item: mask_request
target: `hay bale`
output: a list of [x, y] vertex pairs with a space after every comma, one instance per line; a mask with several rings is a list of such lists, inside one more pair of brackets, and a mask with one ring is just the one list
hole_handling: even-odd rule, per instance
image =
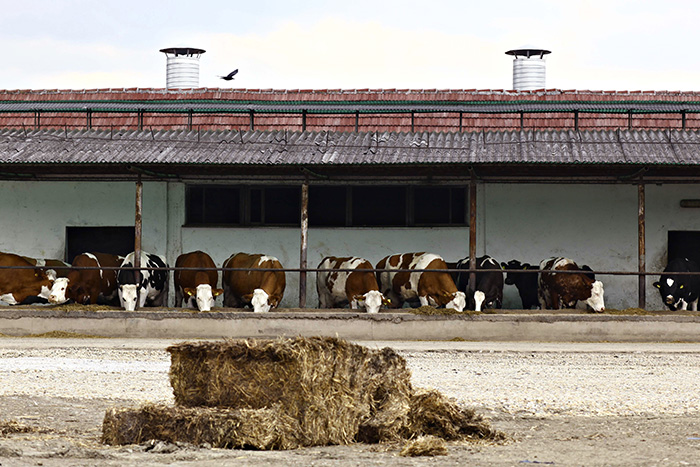
[[405, 360], [391, 349], [373, 350], [338, 339], [318, 337], [270, 340], [229, 340], [221, 342], [186, 343], [172, 346], [167, 349], [171, 354], [170, 380], [174, 390], [176, 404], [187, 407], [201, 406], [243, 409], [262, 409], [277, 405], [283, 408], [285, 414], [299, 421], [304, 445], [348, 444], [356, 440], [367, 442], [396, 439], [408, 416], [410, 395], [413, 391]]
[[251, 448], [264, 450], [277, 449], [291, 449], [299, 447], [300, 443], [297, 435], [299, 431], [298, 422], [285, 415], [277, 408], [253, 410], [247, 409], [243, 410], [199, 407], [190, 408], [152, 404], [148, 404], [138, 408], [113, 407], [107, 410], [103, 423], [102, 443], [113, 445], [138, 444], [155, 439], [171, 443], [184, 442], [200, 445], [207, 443], [216, 448]]
[[424, 436], [408, 441], [404, 447], [400, 452], [399, 455], [405, 457], [432, 456], [447, 455], [448, 453], [447, 446], [445, 440], [434, 436]]
[[429, 435], [448, 439], [497, 439], [497, 433], [471, 411], [459, 408], [435, 391], [414, 392], [405, 360], [392, 349], [373, 350], [338, 339], [317, 337], [269, 340], [234, 340], [177, 344], [166, 349], [171, 353], [170, 379], [177, 406], [147, 405], [137, 409], [114, 408], [107, 411], [103, 425], [103, 442], [110, 444], [137, 444], [153, 439], [169, 442], [208, 443], [214, 447], [270, 449], [291, 449], [305, 446], [395, 441]]

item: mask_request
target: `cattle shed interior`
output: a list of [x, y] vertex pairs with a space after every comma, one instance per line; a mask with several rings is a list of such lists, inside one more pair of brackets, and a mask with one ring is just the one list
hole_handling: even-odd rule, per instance
[[[180, 253], [200, 249], [209, 252], [219, 266], [233, 251], [262, 252], [277, 256], [288, 270], [288, 287], [282, 307], [315, 307], [314, 268], [325, 255], [356, 255], [375, 263], [388, 254], [431, 250], [449, 261], [488, 254], [503, 262], [516, 258], [536, 265], [548, 256], [565, 256], [592, 267], [604, 282], [608, 308], [663, 308], [651, 283], [666, 264], [669, 253], [700, 256], [700, 196], [696, 190], [700, 174], [700, 96], [693, 93], [613, 93], [550, 90], [515, 92], [489, 91], [271, 91], [196, 90], [0, 91], [0, 193], [5, 201], [1, 214], [7, 226], [0, 238], [0, 250], [29, 256], [68, 259], [85, 245], [111, 244], [122, 252], [140, 243], [145, 251], [165, 255], [172, 266]], [[517, 291], [508, 286], [505, 308], [518, 308]]]

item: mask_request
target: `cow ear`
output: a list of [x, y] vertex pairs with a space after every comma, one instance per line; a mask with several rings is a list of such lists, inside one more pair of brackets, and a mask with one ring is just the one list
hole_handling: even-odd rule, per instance
[[186, 288], [185, 287], [184, 292], [186, 295], [191, 297], [191, 296], [195, 295], [196, 292], [195, 289], [191, 288]]
[[212, 289], [212, 293], [214, 297], [216, 297], [222, 294], [223, 294], [223, 289], [214, 288], [216, 289]]
[[654, 287], [659, 288], [660, 288], [660, 282], [654, 282], [653, 285]]
[[390, 305], [391, 304], [391, 300], [388, 298], [383, 298], [382, 301], [382, 303], [386, 306]]
[[251, 302], [252, 301], [253, 293], [244, 295], [240, 298], [243, 298], [241, 299], [247, 302]]
[[358, 301], [360, 301], [364, 300], [364, 296], [362, 295], [355, 295], [354, 297], [353, 295], [353, 300]]

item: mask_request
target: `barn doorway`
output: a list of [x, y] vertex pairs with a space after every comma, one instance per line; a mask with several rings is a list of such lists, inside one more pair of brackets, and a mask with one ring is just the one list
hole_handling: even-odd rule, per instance
[[131, 226], [87, 227], [69, 227], [66, 227], [66, 249], [65, 258], [67, 262], [72, 263], [74, 258], [78, 255], [85, 252], [98, 252], [115, 254], [125, 256], [134, 250], [135, 228]]
[[700, 264], [700, 231], [668, 231], [668, 261], [677, 258], [687, 258], [694, 261], [698, 264]]

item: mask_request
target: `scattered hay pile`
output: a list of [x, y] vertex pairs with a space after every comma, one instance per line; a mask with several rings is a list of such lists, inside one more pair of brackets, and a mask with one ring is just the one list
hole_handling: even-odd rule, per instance
[[37, 431], [37, 429], [20, 423], [14, 420], [8, 420], [6, 421], [0, 420], [0, 436], [5, 437], [10, 434], [23, 433], [31, 433]]
[[447, 440], [468, 439], [495, 439], [500, 437], [480, 417], [449, 402], [438, 392], [417, 392], [413, 390], [405, 360], [391, 349], [373, 350], [335, 338], [296, 338], [272, 340], [229, 340], [221, 342], [185, 343], [169, 347], [171, 358], [170, 382], [174, 390], [176, 406], [148, 405], [138, 408], [113, 408], [107, 411], [103, 426], [103, 442], [110, 444], [136, 444], [152, 439], [174, 442], [208, 443], [215, 447], [230, 448], [287, 449], [316, 445], [348, 444], [356, 441], [373, 443], [433, 435]]
[[452, 308], [438, 308], [430, 306], [419, 306], [421, 307], [409, 309], [409, 312], [413, 314], [434, 316], [432, 315], [480, 315], [484, 313], [482, 312], [471, 310], [464, 310], [460, 312]]
[[399, 455], [405, 457], [431, 456], [446, 455], [448, 454], [446, 443], [443, 439], [428, 435], [429, 436], [422, 436], [408, 442], [400, 452]]

